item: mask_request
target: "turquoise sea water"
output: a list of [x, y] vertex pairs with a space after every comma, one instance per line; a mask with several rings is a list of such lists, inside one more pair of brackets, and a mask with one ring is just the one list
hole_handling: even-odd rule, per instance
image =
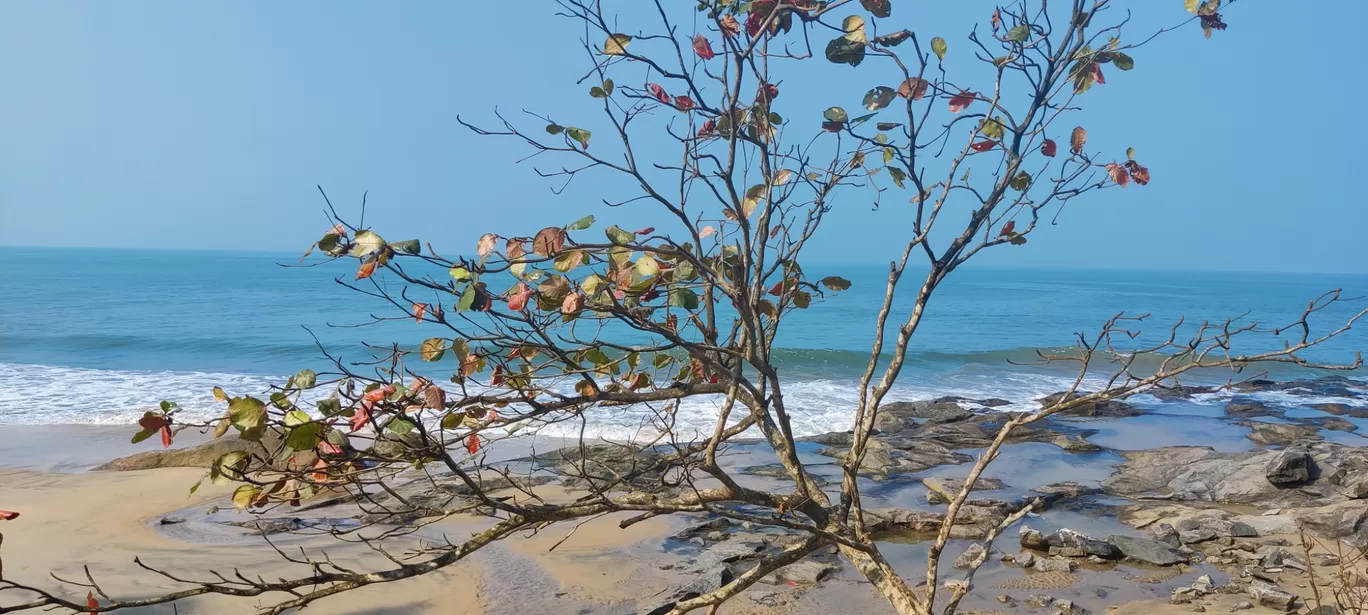
[[[258, 393], [302, 367], [326, 367], [310, 331], [332, 352], [351, 358], [365, 359], [364, 342], [416, 344], [435, 331], [405, 320], [355, 328], [388, 306], [338, 286], [333, 277], [351, 274], [342, 267], [291, 268], [298, 255], [277, 254], [34, 248], [0, 248], [0, 424], [127, 423], [161, 399], [172, 399], [205, 416], [221, 413], [208, 393], [216, 384], [233, 392]], [[1311, 299], [1335, 287], [1356, 299], [1318, 319], [1328, 327], [1368, 304], [1368, 276], [1340, 275], [969, 268], [954, 273], [933, 299], [893, 399], [917, 399], [949, 394], [1006, 398], [1025, 408], [1037, 397], [1065, 387], [1073, 372], [1060, 366], [1027, 366], [1036, 349], [1073, 345], [1078, 332], [1096, 332], [1102, 322], [1121, 311], [1151, 314], [1149, 322], [1138, 326], [1142, 341], [1167, 335], [1168, 325], [1184, 315], [1192, 323], [1249, 313], [1248, 318], [1270, 326], [1294, 319]], [[854, 282], [853, 288], [792, 317], [781, 334], [779, 361], [801, 432], [848, 429], [855, 381], [867, 358], [886, 269], [877, 266], [833, 267], [808, 264], [809, 275], [841, 274]], [[1368, 321], [1312, 356], [1350, 361], [1353, 350], [1368, 349]], [[627, 410], [604, 419], [604, 430], [629, 427], [636, 419]], [[702, 422], [711, 414], [706, 399], [683, 414]], [[1293, 370], [1279, 369], [1274, 377], [1297, 377]], [[908, 296], [919, 278], [909, 277]]]

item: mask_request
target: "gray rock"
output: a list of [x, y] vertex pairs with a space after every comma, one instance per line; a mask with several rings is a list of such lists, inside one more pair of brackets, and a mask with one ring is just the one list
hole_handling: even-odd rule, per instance
[[[961, 477], [941, 476], [924, 477], [921, 482], [925, 485], [928, 491], [927, 496], [927, 502], [933, 504], [946, 503], [958, 495], [963, 488], [965, 478]], [[1006, 488], [1003, 482], [997, 478], [980, 477], [975, 483], [971, 491], [992, 491]]]
[[1181, 543], [1189, 545], [1213, 540], [1217, 537], [1216, 533], [1208, 529], [1199, 528], [1194, 530], [1179, 530], [1178, 536]]
[[1368, 418], [1368, 407], [1356, 407], [1338, 403], [1324, 403], [1322, 404], [1313, 404], [1312, 408], [1336, 415], [1341, 416], [1348, 416], [1354, 418]]
[[1121, 555], [1115, 546], [1107, 542], [1095, 539], [1074, 531], [1066, 529], [1061, 529], [1046, 536], [1046, 541], [1050, 548], [1050, 552], [1071, 557], [1083, 557], [1094, 555], [1106, 559], [1119, 559]]
[[[283, 441], [279, 432], [273, 430], [265, 433], [260, 442], [244, 440], [235, 435], [221, 438], [196, 446], [166, 450], [149, 451], [115, 459], [95, 468], [94, 471], [131, 471], [170, 467], [185, 467], [208, 468], [222, 456], [230, 452], [246, 452], [260, 459], [271, 459], [275, 456], [270, 451], [277, 450]], [[311, 454], [307, 460], [302, 460], [305, 467], [314, 463], [315, 458]]]
[[1256, 603], [1283, 611], [1292, 611], [1296, 600], [1296, 596], [1270, 583], [1256, 579], [1251, 581], [1248, 590], [1248, 594]]
[[875, 419], [874, 428], [882, 434], [886, 435], [900, 433], [906, 426], [904, 420], [895, 414], [884, 411], [882, 411], [877, 414]]
[[1169, 566], [1186, 562], [1188, 558], [1171, 546], [1160, 541], [1126, 536], [1119, 536], [1113, 535], [1109, 539], [1126, 559], [1147, 564], [1161, 566]]
[[1300, 450], [1283, 450], [1267, 464], [1265, 474], [1269, 482], [1275, 485], [1294, 485], [1309, 482], [1315, 475], [1315, 462], [1308, 452]]
[[718, 517], [688, 526], [671, 536], [673, 538], [677, 540], [686, 540], [695, 536], [729, 528], [733, 525], [733, 521], [725, 517]]
[[1258, 401], [1247, 398], [1237, 397], [1229, 402], [1225, 408], [1225, 412], [1226, 416], [1234, 418], [1247, 418], [1269, 416], [1280, 417], [1284, 416], [1284, 412], [1280, 410], [1276, 410]]
[[1040, 594], [1033, 594], [1027, 596], [1024, 601], [1027, 607], [1032, 608], [1044, 608], [1051, 605], [1054, 601], [1054, 597]]
[[1182, 545], [1178, 532], [1174, 526], [1168, 523], [1158, 523], [1150, 527], [1149, 533], [1155, 541], [1176, 549]]
[[703, 572], [694, 580], [670, 593], [664, 600], [643, 611], [644, 615], [665, 615], [671, 611], [679, 601], [688, 600], [716, 590], [732, 582], [734, 577], [729, 567], [724, 565], [719, 565]]
[[[1085, 403], [1073, 408], [1059, 412], [1059, 416], [1088, 417], [1101, 418], [1099, 417], [1114, 418], [1137, 416], [1144, 413], [1143, 412], [1123, 402], [1111, 400], [1101, 402]], [[1037, 400], [1044, 408], [1063, 402], [1072, 401], [1089, 393], [1081, 393], [1058, 392], [1041, 398]]]
[[1077, 564], [1073, 560], [1058, 558], [1045, 558], [1041, 557], [1036, 559], [1032, 567], [1035, 570], [1039, 572], [1072, 572], [1077, 568]]
[[1036, 560], [1036, 556], [1029, 551], [1023, 551], [1014, 557], [1014, 563], [1023, 568], [1028, 568], [1032, 567]]
[[[1128, 460], [1119, 466], [1117, 472], [1101, 483], [1108, 493], [1134, 498], [1160, 498], [1173, 501], [1216, 502], [1253, 505], [1262, 508], [1280, 508], [1323, 505], [1345, 500], [1344, 496], [1327, 483], [1296, 484], [1291, 488], [1269, 482], [1267, 469], [1270, 463], [1285, 451], [1270, 450], [1241, 453], [1220, 453], [1205, 447], [1168, 447], [1158, 449], [1122, 453]], [[1339, 458], [1354, 451], [1353, 447], [1325, 442], [1316, 442], [1307, 446], [1316, 459], [1328, 460]]]
[[1301, 425], [1279, 424], [1256, 422], [1242, 422], [1241, 425], [1247, 427], [1252, 431], [1245, 436], [1255, 443], [1267, 446], [1286, 446], [1313, 440], [1320, 440], [1321, 436], [1318, 428]]
[[1214, 517], [1202, 517], [1199, 521], [1200, 527], [1213, 531], [1220, 537], [1256, 537], [1260, 534], [1254, 527], [1245, 522]]
[[1368, 498], [1368, 458], [1363, 455], [1352, 455], [1339, 460], [1338, 466], [1326, 476], [1326, 480], [1345, 496], [1352, 499], [1363, 499]]
[[1215, 588], [1214, 581], [1210, 575], [1205, 575], [1205, 574], [1198, 577], [1198, 579], [1193, 583], [1192, 588], [1202, 595], [1211, 593]]
[[1062, 599], [1057, 599], [1053, 602], [1053, 606], [1056, 607], [1057, 611], [1063, 613], [1068, 613], [1073, 611], [1074, 607], [1072, 600]]
[[1102, 492], [1100, 488], [1088, 486], [1071, 481], [1057, 483], [1036, 487], [1030, 491], [1052, 497], [1054, 499], [1046, 498], [1050, 501], [1076, 499], [1098, 494]]
[[840, 569], [836, 564], [807, 560], [803, 560], [779, 569], [761, 579], [761, 582], [773, 585], [792, 584], [811, 586], [817, 585], [821, 580]]
[[761, 589], [757, 589], [747, 592], [747, 598], [753, 603], [764, 606], [774, 608], [779, 608], [787, 605], [789, 592], [783, 590]]
[[1357, 549], [1368, 549], [1368, 502], [1361, 500], [1351, 500], [1338, 504], [1311, 509], [1304, 509], [1299, 512], [1298, 520], [1304, 528], [1324, 538], [1339, 540]]
[[881, 414], [886, 413], [893, 415], [905, 420], [912, 419], [922, 419], [927, 424], [948, 423], [966, 420], [973, 417], [974, 413], [961, 407], [955, 400], [949, 399], [908, 402], [895, 402], [883, 404], [880, 409]]
[[1234, 612], [1253, 609], [1254, 605], [1251, 603], [1246, 601], [1237, 602], [1232, 608], [1231, 611]]
[[1021, 546], [1029, 549], [1044, 550], [1048, 549], [1049, 545], [1044, 535], [1040, 532], [1026, 526], [1022, 526], [1019, 531], [1020, 542]]
[[954, 567], [958, 569], [968, 570], [973, 566], [974, 562], [984, 554], [985, 549], [983, 545], [979, 543], [972, 543], [954, 562]]

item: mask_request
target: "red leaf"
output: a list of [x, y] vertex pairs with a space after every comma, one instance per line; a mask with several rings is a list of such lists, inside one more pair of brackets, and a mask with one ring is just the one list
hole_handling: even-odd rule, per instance
[[997, 144], [993, 141], [986, 140], [971, 144], [971, 149], [976, 152], [985, 152], [990, 150]]
[[1150, 174], [1147, 168], [1140, 165], [1131, 159], [1124, 166], [1137, 185], [1147, 185], [1150, 180]]
[[977, 98], [977, 93], [967, 91], [963, 91], [952, 97], [949, 102], [949, 110], [953, 113], [957, 113], [969, 107]]
[[698, 57], [706, 61], [714, 58], [716, 54], [711, 47], [709, 42], [701, 33], [693, 39], [693, 48]]
[[353, 432], [358, 431], [365, 427], [369, 423], [370, 417], [370, 411], [374, 402], [364, 401], [358, 406], [350, 420], [350, 427]]
[[702, 124], [697, 133], [697, 137], [701, 138], [713, 132], [716, 128], [716, 118], [709, 118]]
[[412, 311], [415, 318], [416, 322], [421, 323], [428, 307], [426, 303], [414, 303], [412, 306]]
[[480, 444], [479, 438], [475, 433], [471, 433], [466, 440], [466, 448], [469, 453], [473, 455], [479, 450]]
[[761, 103], [768, 103], [776, 99], [779, 94], [779, 90], [777, 86], [773, 84], [765, 83], [760, 87], [756, 98], [756, 102]]
[[21, 513], [10, 511], [0, 510], [0, 521], [6, 521], [13, 520], [19, 517]]
[[769, 294], [777, 297], [781, 295], [783, 291], [784, 283], [782, 279], [769, 289]]
[[1054, 157], [1057, 152], [1057, 146], [1054, 140], [1049, 139], [1045, 139], [1041, 147], [1042, 154], [1048, 157]]
[[1119, 186], [1124, 187], [1129, 183], [1130, 177], [1126, 169], [1121, 165], [1113, 163], [1106, 164], [1106, 169], [1112, 180]]
[[93, 595], [93, 591], [88, 592], [87, 601], [87, 606], [92, 614], [96, 613], [100, 606], [99, 602]]
[[509, 294], [508, 301], [508, 306], [510, 310], [516, 311], [520, 311], [524, 309], [531, 294], [531, 288], [525, 283], [519, 282], [518, 286]]
[[138, 420], [138, 425], [146, 431], [156, 431], [162, 428], [166, 423], [166, 419], [161, 416], [145, 416]]
[[173, 437], [172, 432], [169, 426], [165, 425], [160, 429], [160, 436], [164, 449], [171, 447]]
[[1001, 24], [1001, 17], [999, 9], [995, 8], [991, 18], [991, 26], [993, 31], [996, 32], [999, 28]]
[[1106, 82], [1100, 64], [1093, 63], [1093, 77], [1096, 83], [1101, 84], [1105, 84]]
[[654, 83], [648, 83], [647, 86], [655, 98], [660, 102], [664, 104], [670, 104], [671, 100], [669, 95], [661, 85]]
[[504, 383], [503, 365], [495, 365], [490, 382], [491, 386], [498, 386]]
[[358, 280], [371, 277], [376, 269], [377, 261], [372, 260], [361, 265], [355, 277]]
[[1014, 232], [1015, 226], [1015, 220], [1010, 220], [1000, 229], [999, 237], [1002, 237], [1010, 235]]
[[394, 385], [385, 385], [371, 390], [363, 396], [363, 400], [373, 402], [380, 401], [392, 394], [395, 390]]
[[898, 86], [897, 94], [904, 98], [909, 98], [914, 101], [922, 99], [925, 95], [929, 86], [929, 82], [913, 76]]
[[752, 37], [757, 36], [763, 23], [768, 16], [768, 11], [763, 15], [759, 9], [759, 2], [749, 13], [746, 20], [745, 27], [747, 34]]
[[674, 105], [678, 110], [687, 112], [696, 106], [694, 102], [690, 97], [681, 95], [674, 98]]
[[646, 228], [635, 231], [634, 234], [639, 235], [648, 235], [655, 231], [654, 227], [646, 227]]
[[[320, 454], [329, 455], [339, 455], [343, 453], [341, 447], [325, 440], [320, 440], [317, 449]], [[316, 468], [323, 460], [319, 460], [315, 464]]]

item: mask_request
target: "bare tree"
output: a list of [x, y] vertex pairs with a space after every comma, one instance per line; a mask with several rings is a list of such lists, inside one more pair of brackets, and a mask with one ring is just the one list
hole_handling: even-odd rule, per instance
[[[1118, 315], [1067, 353], [1040, 360], [1077, 362], [1078, 376], [1069, 392], [1036, 412], [1008, 415], [938, 523], [920, 588], [886, 559], [874, 535], [899, 521], [864, 506], [860, 476], [883, 401], [897, 381], [927, 305], [947, 276], [981, 251], [1019, 245], [1075, 198], [1103, 189], [1148, 184], [1150, 173], [1130, 155], [1119, 161], [1089, 150], [1087, 130], [1064, 120], [1079, 114], [1087, 91], [1133, 69], [1133, 51], [1184, 25], [1223, 30], [1220, 0], [1192, 1], [1173, 27], [1133, 37], [1128, 15], [1105, 0], [1009, 4], [992, 10], [990, 20], [955, 45], [893, 26], [892, 1], [702, 0], [690, 25], [664, 3], [630, 3], [644, 30], [626, 30], [599, 0], [558, 0], [559, 12], [582, 29], [587, 82], [603, 113], [593, 122], [530, 114], [521, 120], [498, 115], [493, 126], [461, 122], [477, 134], [523, 143], [558, 189], [582, 175], [611, 174], [626, 180], [634, 194], [604, 203], [656, 211], [657, 228], [592, 232], [594, 216], [520, 237], [482, 236], [472, 256], [442, 256], [417, 240], [389, 241], [329, 210], [336, 224], [315, 246], [332, 259], [360, 264], [342, 283], [394, 307], [377, 320], [412, 318], [434, 332], [419, 348], [388, 347], [373, 364], [334, 362], [335, 372], [300, 371], [266, 400], [217, 392], [229, 408], [217, 425], [183, 420], [173, 404], [143, 418], [141, 438], [196, 427], [263, 443], [261, 452], [229, 452], [211, 468], [209, 480], [239, 484], [232, 500], [244, 509], [263, 510], [341, 493], [371, 510], [370, 533], [333, 527], [328, 533], [375, 549], [375, 567], [359, 570], [305, 554], [280, 554], [309, 572], [279, 581], [223, 573], [196, 578], [144, 565], [151, 572], [185, 584], [183, 592], [125, 601], [102, 592], [94, 577], [66, 582], [89, 590], [88, 604], [6, 578], [0, 590], [30, 597], [0, 613], [46, 608], [102, 612], [211, 594], [271, 597], [263, 612], [277, 613], [360, 587], [423, 575], [451, 564], [508, 535], [628, 511], [624, 526], [662, 514], [705, 513], [800, 532], [807, 538], [764, 558], [721, 588], [675, 602], [671, 614], [715, 608], [771, 572], [833, 545], [900, 614], [952, 614], [974, 575], [942, 592], [937, 563], [975, 483], [1016, 429], [1067, 410], [1171, 384], [1193, 369], [1222, 368], [1236, 374], [1260, 363], [1310, 364], [1302, 352], [1346, 330], [1363, 312], [1337, 328], [1313, 334], [1311, 319], [1341, 298], [1336, 291], [1316, 299], [1288, 326], [1270, 329], [1239, 319], [1207, 324], [1143, 348], [1133, 343], [1141, 316]], [[786, 316], [850, 287], [849, 280], [810, 274], [798, 258], [838, 199], [900, 203], [915, 210], [897, 258], [890, 263], [838, 489], [826, 490], [801, 461], [773, 345]], [[492, 445], [557, 426], [580, 426], [624, 404], [649, 411], [650, 422], [634, 442], [595, 443], [588, 436], [532, 472], [520, 474], [483, 458]], [[857, 117], [834, 105], [820, 119], [779, 116], [780, 85], [803, 79], [802, 63], [815, 57], [877, 72]], [[790, 491], [745, 488], [718, 460], [730, 441], [759, 433], [793, 483]], [[400, 557], [389, 546], [430, 523], [463, 514], [487, 515], [493, 524], [462, 542], [431, 543]], [[433, 502], [403, 490], [416, 471], [430, 481], [454, 479], [468, 499]], [[678, 403], [694, 397], [717, 404], [716, 424], [700, 435], [678, 421]], [[547, 502], [534, 488], [537, 476], [573, 478], [581, 494], [571, 502]], [[1286, 342], [1270, 351], [1241, 353], [1234, 342], [1261, 333]], [[941, 62], [949, 53], [973, 56], [978, 72], [951, 76]], [[1036, 506], [1030, 501], [1002, 516], [984, 537], [989, 541]], [[1078, 391], [1087, 374], [1107, 373], [1105, 388]], [[640, 156], [664, 137], [675, 151], [672, 156]], [[429, 375], [449, 369], [449, 384]]]

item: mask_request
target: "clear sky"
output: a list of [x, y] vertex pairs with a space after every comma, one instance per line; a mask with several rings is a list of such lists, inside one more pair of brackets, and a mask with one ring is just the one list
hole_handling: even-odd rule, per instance
[[[594, 124], [584, 86], [574, 83], [586, 70], [577, 27], [553, 15], [554, 2], [355, 1], [239, 2], [6, 0], [0, 3], [0, 245], [301, 250], [326, 228], [314, 184], [322, 184], [338, 204], [354, 204], [370, 189], [370, 219], [391, 238], [417, 237], [454, 250], [470, 248], [481, 233], [529, 234], [544, 225], [568, 223], [586, 212], [606, 213], [594, 205], [610, 187], [579, 179], [564, 196], [554, 196], [512, 145], [475, 137], [458, 126], [455, 115], [487, 121], [495, 107], [516, 114], [523, 108]], [[1363, 194], [1364, 98], [1368, 2], [1243, 0], [1227, 13], [1230, 29], [1204, 41], [1196, 29], [1174, 33], [1135, 54], [1136, 71], [1118, 73], [1086, 95], [1088, 131], [1121, 150], [1131, 144], [1154, 175], [1150, 187], [1108, 191], [1071, 205], [1062, 222], [1025, 246], [987, 255], [985, 262], [1006, 265], [1368, 272], [1368, 199]], [[830, 262], [887, 260], [901, 234], [897, 225], [858, 196], [841, 203], [810, 258]], [[949, 40], [952, 60], [966, 57], [968, 27], [991, 11], [992, 2], [896, 0], [893, 24]], [[777, 109], [789, 117], [817, 117], [828, 104], [856, 108], [868, 84], [816, 59], [812, 83], [787, 82]], [[1180, 0], [1117, 0], [1137, 13], [1131, 35], [1184, 18]], [[615, 210], [602, 219], [649, 225], [653, 218], [638, 211]]]

